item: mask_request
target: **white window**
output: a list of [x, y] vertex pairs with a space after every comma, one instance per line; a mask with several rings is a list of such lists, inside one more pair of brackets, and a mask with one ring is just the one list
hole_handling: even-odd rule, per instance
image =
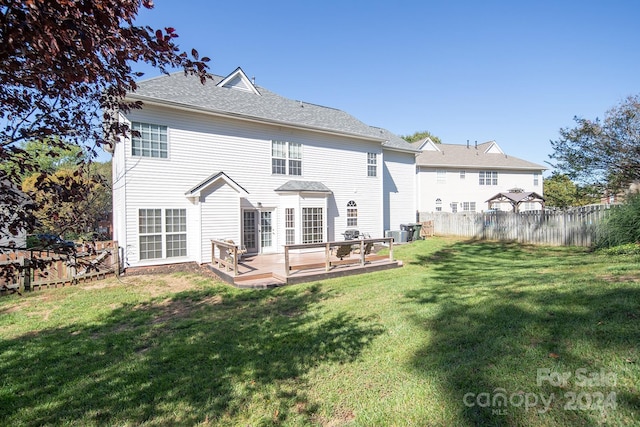
[[157, 158], [168, 158], [167, 127], [159, 125], [135, 122], [132, 122], [130, 130], [135, 131], [136, 135], [132, 135], [132, 156], [150, 157]]
[[141, 260], [147, 259], [162, 258], [162, 218], [161, 209], [139, 209], [139, 222], [140, 256]]
[[458, 203], [456, 202], [452, 202], [451, 205], [451, 209], [452, 213], [457, 213], [458, 209]]
[[287, 175], [302, 176], [302, 144], [284, 141], [272, 141], [272, 174], [281, 175]]
[[370, 177], [376, 177], [377, 175], [377, 154], [375, 153], [367, 153], [367, 176]]
[[319, 243], [323, 241], [324, 220], [323, 219], [323, 208], [319, 207], [315, 208], [302, 208], [302, 243]]
[[286, 245], [295, 244], [295, 208], [285, 208], [285, 225]]
[[165, 213], [166, 249], [166, 258], [185, 256], [187, 255], [186, 240], [186, 209], [167, 209]]
[[539, 184], [539, 175], [538, 173], [534, 173], [533, 176], [533, 186], [538, 186]]
[[446, 183], [446, 170], [436, 170], [436, 182], [442, 184], [442, 183]]
[[476, 210], [476, 202], [462, 202], [462, 211], [469, 212], [475, 212]]
[[498, 185], [498, 172], [496, 171], [480, 171], [479, 174], [479, 185]]
[[159, 259], [163, 258], [163, 243], [166, 251], [165, 258], [187, 256], [186, 225], [186, 209], [165, 209], [164, 226], [163, 225], [162, 209], [139, 209], [139, 218], [140, 259]]
[[354, 227], [358, 225], [358, 215], [357, 206], [356, 202], [352, 200], [347, 203], [347, 227]]
[[442, 210], [442, 200], [439, 198], [437, 198], [435, 203], [437, 212], [441, 212]]
[[462, 170], [461, 170], [459, 174], [461, 180], [464, 180], [466, 177], [466, 171]]

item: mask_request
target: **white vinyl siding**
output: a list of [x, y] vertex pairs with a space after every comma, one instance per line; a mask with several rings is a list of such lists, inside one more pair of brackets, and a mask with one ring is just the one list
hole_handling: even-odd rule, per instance
[[[131, 267], [189, 261], [211, 263], [211, 239], [232, 239], [239, 245], [242, 241], [243, 210], [258, 209], [258, 203], [282, 213], [274, 218], [274, 252], [283, 252], [286, 241], [285, 208], [295, 208], [295, 243], [302, 243], [302, 207], [323, 207], [323, 241], [341, 240], [347, 222], [345, 207], [350, 200], [356, 200], [361, 214], [358, 218], [358, 228], [374, 237], [384, 237], [384, 217], [390, 212], [396, 230], [400, 224], [415, 221], [414, 193], [415, 163], [385, 165], [384, 174], [389, 168], [391, 179], [365, 179], [363, 169], [367, 153], [377, 153], [378, 163], [384, 158], [379, 142], [317, 133], [304, 130], [288, 130], [274, 126], [175, 110], [147, 104], [142, 110], [131, 111], [127, 116], [128, 120], [146, 123], [162, 123], [168, 127], [170, 148], [169, 160], [160, 162], [150, 159], [131, 156], [131, 139], [116, 145], [116, 151], [124, 161], [114, 166], [119, 178], [114, 184], [114, 222], [119, 243], [125, 248], [124, 256]], [[141, 260], [139, 256], [138, 209], [151, 207], [187, 210], [187, 257], [165, 258], [165, 247], [161, 259]], [[290, 196], [273, 191], [288, 181], [299, 177], [272, 174], [271, 154], [273, 141], [295, 140], [302, 149], [304, 181], [320, 181], [333, 192], [329, 195]], [[197, 197], [189, 197], [184, 194], [203, 181], [221, 171], [248, 192], [243, 194], [225, 183], [217, 183], [202, 191]], [[393, 153], [401, 157], [412, 157], [404, 153]], [[126, 200], [122, 197], [126, 188]]]
[[132, 156], [160, 158], [168, 158], [168, 149], [167, 126], [136, 122], [132, 122], [131, 125], [132, 135]]

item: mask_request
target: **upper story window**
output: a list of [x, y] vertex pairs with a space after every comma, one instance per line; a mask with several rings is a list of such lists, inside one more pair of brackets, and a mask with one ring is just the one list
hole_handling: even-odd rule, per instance
[[539, 175], [538, 173], [534, 173], [533, 176], [533, 186], [538, 186], [539, 184]]
[[436, 182], [439, 183], [446, 183], [446, 170], [436, 170]]
[[272, 173], [279, 175], [289, 175], [302, 176], [302, 146], [300, 143], [296, 143], [284, 141], [272, 141]]
[[464, 180], [466, 177], [466, 171], [462, 170], [461, 170], [459, 175], [461, 180]]
[[357, 223], [358, 215], [357, 206], [356, 202], [352, 200], [347, 203], [347, 227], [353, 227], [358, 225]]
[[480, 171], [479, 174], [479, 185], [498, 185], [498, 172], [496, 171]]
[[370, 177], [376, 177], [377, 175], [377, 154], [375, 153], [367, 153], [367, 176]]
[[131, 131], [137, 131], [138, 135], [132, 137], [132, 155], [136, 156], [158, 158], [168, 158], [167, 126], [136, 122], [131, 122]]
[[441, 212], [442, 210], [442, 200], [439, 198], [437, 198], [436, 201], [435, 206], [436, 204], [436, 210], [437, 212]]
[[475, 212], [476, 210], [476, 202], [462, 202], [462, 210], [466, 212]]

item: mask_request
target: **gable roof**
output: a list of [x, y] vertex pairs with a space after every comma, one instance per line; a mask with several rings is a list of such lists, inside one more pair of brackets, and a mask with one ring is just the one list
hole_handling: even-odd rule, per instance
[[416, 166], [452, 168], [484, 168], [501, 169], [532, 170], [536, 171], [547, 170], [544, 166], [505, 154], [495, 141], [491, 141], [476, 145], [440, 144], [435, 144], [431, 145], [436, 149], [424, 149], [416, 158]]
[[202, 191], [209, 187], [211, 185], [218, 181], [223, 181], [237, 192], [241, 194], [249, 194], [245, 189], [223, 172], [217, 172], [204, 180], [186, 192], [185, 191], [185, 196], [190, 197], [199, 197]]
[[241, 68], [237, 69], [227, 77], [212, 75], [212, 80], [202, 85], [198, 76], [186, 76], [181, 72], [161, 76], [138, 82], [136, 91], [128, 95], [128, 98], [151, 104], [157, 104], [251, 121], [354, 137], [380, 142], [384, 147], [415, 152], [414, 148], [403, 140], [387, 131], [372, 127], [343, 111], [306, 102], [287, 99], [251, 82]]

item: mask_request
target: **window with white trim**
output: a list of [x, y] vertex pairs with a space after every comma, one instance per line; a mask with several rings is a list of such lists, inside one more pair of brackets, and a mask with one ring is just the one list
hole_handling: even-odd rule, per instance
[[476, 210], [476, 202], [462, 202], [462, 211], [467, 212], [475, 212]]
[[466, 178], [466, 172], [465, 170], [461, 170], [459, 173], [460, 179], [463, 180]]
[[437, 213], [442, 211], [442, 200], [439, 198], [437, 198], [435, 204]]
[[186, 240], [186, 209], [167, 209], [165, 213], [166, 249], [166, 258], [185, 256], [187, 255]]
[[302, 243], [319, 243], [323, 241], [324, 220], [323, 219], [323, 208], [319, 207], [310, 207], [308, 208], [302, 208]]
[[538, 186], [539, 184], [539, 175], [538, 173], [534, 173], [533, 176], [533, 186]]
[[479, 185], [498, 185], [498, 172], [496, 171], [480, 171], [479, 174]]
[[367, 153], [367, 176], [370, 177], [376, 177], [377, 175], [377, 154], [375, 153]]
[[140, 253], [139, 255], [141, 260], [148, 259], [162, 258], [162, 209], [139, 209], [139, 239]]
[[159, 158], [168, 158], [167, 126], [136, 122], [131, 122], [131, 130], [138, 134], [134, 136], [132, 131], [131, 143], [132, 141], [132, 156]]
[[285, 229], [286, 245], [295, 244], [295, 208], [285, 208]]
[[163, 259], [163, 248], [164, 246], [166, 258], [179, 257], [187, 256], [186, 209], [166, 209], [163, 222], [163, 209], [139, 209], [139, 242], [140, 250], [139, 254], [140, 260], [151, 259]]
[[446, 183], [446, 170], [444, 170], [438, 169], [440, 170], [436, 170], [436, 182], [442, 184], [442, 183]]
[[302, 176], [302, 145], [303, 144], [285, 141], [274, 141], [272, 143], [272, 174], [279, 175], [285, 175]]
[[358, 216], [357, 205], [355, 201], [352, 200], [347, 203], [347, 227], [354, 227], [358, 225]]
[[451, 206], [451, 212], [453, 213], [457, 213], [458, 209], [458, 203], [456, 202], [452, 202], [450, 206]]

